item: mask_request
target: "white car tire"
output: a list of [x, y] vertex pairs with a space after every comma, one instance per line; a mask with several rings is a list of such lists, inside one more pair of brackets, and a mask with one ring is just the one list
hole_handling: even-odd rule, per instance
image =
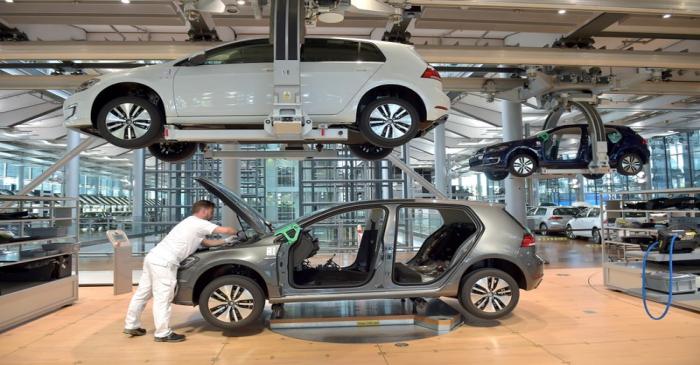
[[386, 97], [374, 101], [365, 106], [361, 113], [358, 122], [358, 127], [364, 138], [369, 142], [380, 147], [392, 148], [404, 145], [418, 134], [419, 130], [420, 120], [419, 115], [415, 107], [408, 102], [399, 98], [393, 97]]
[[126, 96], [113, 99], [103, 106], [97, 116], [96, 125], [101, 137], [117, 147], [133, 149], [148, 147], [161, 137], [163, 129], [163, 117], [158, 107], [145, 98], [134, 96]]

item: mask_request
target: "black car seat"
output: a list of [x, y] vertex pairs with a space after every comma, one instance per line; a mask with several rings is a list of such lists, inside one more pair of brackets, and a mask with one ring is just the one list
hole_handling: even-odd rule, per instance
[[319, 249], [319, 240], [311, 235], [309, 230], [306, 229], [302, 231], [297, 242], [293, 245], [291, 254], [293, 267], [296, 270], [302, 270], [304, 261], [317, 253]]
[[358, 252], [354, 262], [345, 269], [349, 270], [354, 270], [364, 272], [368, 272], [372, 263], [376, 251], [378, 232], [376, 228], [376, 222], [372, 221], [370, 229], [363, 232], [361, 241], [358, 248]]

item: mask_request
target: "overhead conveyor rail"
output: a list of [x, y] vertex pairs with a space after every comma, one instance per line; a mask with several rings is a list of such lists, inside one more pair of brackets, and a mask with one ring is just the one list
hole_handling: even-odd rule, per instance
[[[675, 69], [700, 69], [700, 53], [606, 50], [594, 49], [590, 50], [551, 48], [513, 47], [436, 46], [416, 45], [416, 50], [426, 61], [434, 63], [482, 64], [535, 65], [619, 67], [655, 67]], [[169, 60], [181, 58], [221, 44], [219, 43], [205, 42], [65, 42], [10, 42], [0, 43], [0, 61], [33, 60], [99, 60], [103, 59], [114, 60]]]

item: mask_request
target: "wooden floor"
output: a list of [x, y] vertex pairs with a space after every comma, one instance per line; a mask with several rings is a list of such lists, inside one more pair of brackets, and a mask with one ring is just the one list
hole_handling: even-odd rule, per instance
[[[153, 328], [149, 305], [143, 317], [149, 336], [130, 338], [121, 334], [123, 317], [130, 295], [111, 296], [111, 288], [80, 288], [81, 299], [77, 304], [63, 309], [0, 335], [0, 365], [58, 364], [273, 364], [420, 364], [435, 365], [458, 364], [636, 364], [700, 364], [700, 314], [674, 308], [664, 321], [651, 321], [644, 313], [639, 299], [606, 290], [601, 287], [602, 274], [599, 268], [547, 269], [544, 283], [538, 290], [522, 293], [520, 305], [513, 314], [499, 323], [465, 325], [446, 335], [407, 342], [408, 346], [397, 346], [393, 343], [373, 344], [338, 344], [297, 340], [274, 333], [263, 327], [244, 334], [224, 334], [206, 325], [195, 308], [174, 306], [173, 321], [176, 330], [189, 336], [184, 343], [154, 343], [150, 334]], [[660, 305], [652, 303], [651, 307], [657, 314], [661, 309]]]

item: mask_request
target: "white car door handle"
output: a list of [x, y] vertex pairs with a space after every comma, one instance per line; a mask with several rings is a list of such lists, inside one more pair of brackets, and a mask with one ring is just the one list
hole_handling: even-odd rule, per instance
[[370, 70], [367, 68], [357, 68], [354, 70], [361, 72], [365, 72]]
[[272, 72], [273, 70], [273, 68], [263, 68], [262, 71], [265, 72]]

